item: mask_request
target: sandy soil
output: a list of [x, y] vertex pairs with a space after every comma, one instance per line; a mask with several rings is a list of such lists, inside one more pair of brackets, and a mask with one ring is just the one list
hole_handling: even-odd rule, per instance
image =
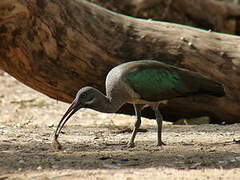
[[240, 145], [238, 141], [240, 138], [240, 124], [228, 125], [193, 125], [189, 126], [173, 125], [169, 123], [164, 123], [163, 139], [168, 145], [162, 148], [155, 146], [156, 140], [156, 128], [154, 120], [144, 119], [142, 127], [149, 131], [138, 133], [136, 140], [136, 147], [131, 149], [126, 148], [126, 144], [131, 135], [129, 132], [123, 133], [116, 133], [117, 130], [132, 126], [134, 122], [134, 117], [122, 115], [100, 113], [90, 110], [81, 110], [72, 118], [64, 129], [59, 139], [63, 146], [63, 151], [56, 151], [52, 146], [53, 133], [61, 117], [67, 108], [69, 104], [58, 102], [43, 95], [21, 84], [6, 74], [0, 71], [0, 180], [7, 179], [125, 179], [240, 179]]

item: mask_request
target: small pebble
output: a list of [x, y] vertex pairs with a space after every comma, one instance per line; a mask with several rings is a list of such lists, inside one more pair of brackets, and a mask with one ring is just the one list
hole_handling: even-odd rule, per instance
[[192, 42], [188, 42], [188, 45], [191, 46], [193, 45]]
[[22, 163], [26, 162], [23, 160], [19, 160], [18, 163], [22, 164]]
[[39, 166], [38, 165], [37, 170], [42, 170], [42, 168], [43, 167]]
[[52, 124], [48, 124], [48, 128], [53, 128], [54, 126], [54, 124], [50, 123]]
[[57, 165], [53, 165], [51, 167], [54, 169], [56, 169], [60, 166]]
[[185, 40], [185, 38], [184, 37], [180, 37], [180, 40]]
[[225, 164], [227, 162], [225, 161], [221, 160], [223, 161], [218, 161], [219, 164]]
[[22, 171], [22, 168], [18, 168], [18, 171]]

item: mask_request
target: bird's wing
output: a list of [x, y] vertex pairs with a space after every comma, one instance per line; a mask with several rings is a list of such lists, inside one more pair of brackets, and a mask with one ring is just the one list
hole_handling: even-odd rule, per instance
[[183, 80], [180, 73], [179, 72], [174, 70], [175, 69], [159, 68], [151, 68], [149, 69], [135, 70], [125, 76], [125, 83], [137, 93], [141, 96], [142, 99], [149, 101], [157, 101], [179, 97], [183, 96], [191, 90], [186, 85], [186, 84]]

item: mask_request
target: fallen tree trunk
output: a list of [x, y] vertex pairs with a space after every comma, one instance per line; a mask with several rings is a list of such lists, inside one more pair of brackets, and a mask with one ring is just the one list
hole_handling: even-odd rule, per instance
[[[166, 120], [174, 121], [180, 118], [196, 117], [206, 115], [211, 116], [215, 122], [224, 122], [229, 123], [240, 122], [240, 58], [239, 37], [216, 33], [197, 29], [175, 24], [142, 20], [114, 13], [105, 9], [84, 1], [72, 0], [57, 0], [53, 1], [41, 0], [6, 0], [0, 2], [0, 68], [32, 88], [60, 101], [71, 102], [79, 88], [89, 85], [105, 91], [104, 85], [105, 77], [110, 69], [123, 62], [141, 59], [153, 59], [199, 72], [224, 84], [227, 95], [222, 98], [199, 97], [189, 98], [179, 98], [161, 106], [161, 110]], [[125, 106], [118, 112], [129, 114], [133, 114], [133, 107]], [[152, 117], [153, 113], [147, 108], [142, 115]]]
[[151, 19], [160, 21], [164, 21], [187, 25], [204, 29], [232, 34], [240, 34], [240, 6], [235, 3], [231, 3], [226, 0], [222, 1], [216, 0], [129, 0], [122, 0], [120, 4], [118, 0], [100, 0], [102, 1], [94, 0], [88, 0], [113, 11], [132, 16], [140, 18]]

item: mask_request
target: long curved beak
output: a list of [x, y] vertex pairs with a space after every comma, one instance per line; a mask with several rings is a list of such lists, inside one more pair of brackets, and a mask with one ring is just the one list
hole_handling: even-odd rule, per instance
[[54, 135], [54, 140], [58, 140], [57, 139], [61, 131], [65, 124], [72, 115], [81, 108], [84, 106], [78, 104], [76, 99], [75, 99], [70, 106], [66, 112], [63, 116], [58, 125]]

